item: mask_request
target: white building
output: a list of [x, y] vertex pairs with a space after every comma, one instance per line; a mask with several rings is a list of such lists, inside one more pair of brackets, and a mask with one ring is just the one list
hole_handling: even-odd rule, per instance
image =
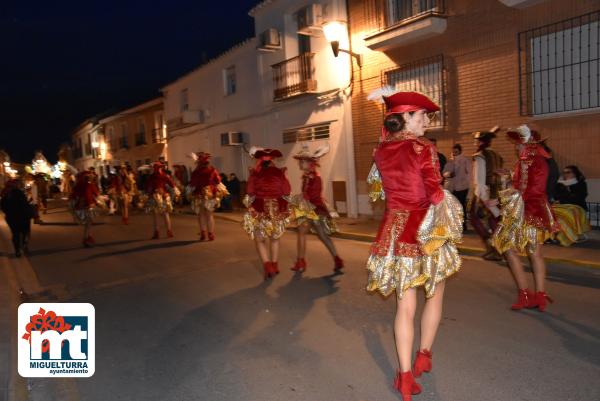
[[[243, 179], [247, 178], [248, 167], [253, 164], [241, 146], [223, 146], [222, 143], [238, 142], [242, 137], [247, 144], [281, 149], [285, 158], [278, 164], [288, 166], [288, 175], [294, 192], [300, 192], [301, 173], [293, 156], [305, 144], [312, 150], [327, 143], [332, 151], [321, 160], [321, 173], [324, 184], [324, 194], [328, 201], [340, 211], [355, 217], [358, 212], [349, 85], [351, 74], [350, 56], [342, 52], [336, 59], [321, 29], [323, 22], [346, 20], [345, 1], [331, 0], [318, 3], [301, 0], [267, 0], [252, 9], [249, 14], [255, 19], [256, 37], [237, 46], [222, 55], [163, 88], [169, 141], [168, 153], [171, 164], [193, 165], [192, 160], [186, 155], [193, 151], [207, 151], [213, 154], [213, 164], [224, 173], [234, 172]], [[347, 33], [340, 39], [340, 48], [348, 49]]]

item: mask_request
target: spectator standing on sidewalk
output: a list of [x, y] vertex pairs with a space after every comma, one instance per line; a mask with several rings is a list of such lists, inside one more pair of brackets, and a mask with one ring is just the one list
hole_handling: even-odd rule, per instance
[[227, 188], [230, 194], [232, 201], [232, 205], [233, 209], [239, 209], [241, 200], [240, 198], [241, 190], [241, 185], [239, 180], [235, 173], [230, 173], [227, 185]]
[[466, 202], [471, 180], [471, 170], [472, 164], [471, 160], [464, 156], [462, 152], [462, 146], [459, 144], [454, 144], [452, 152], [453, 158], [447, 163], [442, 174], [450, 184], [449, 188], [454, 196], [458, 199], [462, 206], [465, 213], [466, 213]]
[[2, 191], [0, 204], [1, 208], [5, 215], [6, 222], [10, 229], [12, 234], [12, 240], [16, 257], [20, 257], [22, 251], [27, 253], [31, 227], [31, 220], [33, 217], [33, 206], [29, 203], [26, 195], [23, 189], [23, 183], [21, 180], [13, 179], [8, 181]]
[[437, 146], [437, 139], [433, 138], [432, 137], [429, 141], [433, 143], [434, 147], [436, 150], [440, 167], [440, 173], [442, 173], [447, 163], [447, 160], [446, 156], [439, 152]]

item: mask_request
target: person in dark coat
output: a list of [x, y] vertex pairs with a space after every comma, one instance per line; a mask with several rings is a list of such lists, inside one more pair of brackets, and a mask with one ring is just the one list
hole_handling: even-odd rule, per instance
[[555, 198], [561, 204], [571, 204], [579, 206], [588, 211], [586, 200], [588, 193], [586, 179], [576, 165], [568, 165], [563, 170], [562, 178], [558, 182], [556, 187]]
[[20, 258], [22, 251], [27, 252], [31, 228], [31, 220], [33, 217], [33, 206], [29, 203], [26, 195], [23, 189], [23, 184], [21, 180], [14, 179], [7, 182], [1, 194], [0, 206], [5, 215], [6, 221], [12, 233], [12, 240], [15, 251], [15, 256]]
[[230, 173], [229, 178], [227, 182], [227, 188], [229, 192], [232, 199], [232, 205], [234, 209], [238, 209], [240, 207], [241, 197], [240, 199], [241, 191], [241, 184], [238, 178], [235, 173]]

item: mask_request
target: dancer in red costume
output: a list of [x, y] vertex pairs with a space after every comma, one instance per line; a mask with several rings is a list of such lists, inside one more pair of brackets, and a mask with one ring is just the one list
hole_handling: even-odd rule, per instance
[[291, 186], [285, 175], [285, 168], [276, 167], [273, 160], [282, 156], [281, 151], [274, 149], [264, 149], [254, 148], [249, 152], [257, 161], [256, 166], [251, 170], [247, 185], [247, 194], [243, 202], [248, 209], [244, 216], [243, 225], [244, 229], [255, 242], [257, 250], [264, 267], [264, 279], [268, 279], [279, 273], [278, 265], [279, 245], [279, 239], [285, 231], [287, 226], [290, 222], [290, 216], [287, 199], [291, 191]]
[[198, 222], [200, 230], [200, 241], [212, 241], [216, 238], [214, 234], [215, 224], [213, 213], [215, 209], [219, 207], [221, 199], [229, 193], [221, 182], [219, 173], [216, 168], [210, 165], [209, 161], [211, 154], [203, 152], [198, 152], [192, 155], [195, 158], [197, 165], [195, 169], [192, 173], [189, 187], [192, 209], [198, 217]]
[[79, 172], [70, 197], [70, 208], [73, 214], [75, 221], [83, 226], [83, 247], [91, 247], [95, 242], [91, 232], [91, 228], [98, 204], [99, 191], [94, 179], [92, 172], [88, 171]]
[[[546, 190], [547, 179], [549, 170], [547, 160], [551, 157], [540, 144], [527, 125], [523, 125], [506, 133], [509, 139], [514, 142], [518, 152], [518, 159], [513, 174], [513, 187], [500, 192], [501, 214], [501, 221], [492, 239], [497, 250], [506, 257], [518, 289], [518, 300], [510, 307], [514, 310], [520, 310], [524, 308], [538, 308], [540, 312], [545, 310], [548, 301], [553, 301], [545, 292], [546, 267], [542, 254], [542, 245], [549, 235], [556, 233], [560, 229], [548, 201]], [[531, 262], [535, 285], [535, 291], [529, 290], [526, 276], [518, 252], [526, 252]]]
[[298, 225], [297, 248], [298, 253], [296, 262], [292, 268], [293, 271], [304, 272], [307, 266], [305, 259], [306, 249], [306, 237], [311, 227], [326, 247], [334, 259], [334, 271], [339, 272], [344, 266], [343, 260], [338, 256], [337, 251], [330, 236], [336, 229], [333, 217], [337, 217], [337, 213], [330, 211], [322, 196], [322, 180], [317, 170], [319, 159], [329, 152], [329, 146], [317, 149], [313, 154], [306, 149], [304, 149], [293, 157], [299, 161], [299, 167], [303, 171], [302, 182], [302, 194], [294, 196], [291, 205], [293, 216], [296, 220]]
[[148, 177], [146, 185], [146, 191], [149, 198], [146, 207], [147, 211], [153, 213], [153, 223], [154, 231], [152, 239], [159, 239], [158, 220], [159, 213], [163, 215], [164, 220], [167, 231], [167, 237], [172, 239], [173, 235], [170, 214], [173, 210], [173, 206], [171, 197], [169, 187], [174, 190], [177, 195], [178, 189], [173, 181], [164, 171], [164, 165], [160, 162], [153, 163], [153, 173]]
[[[383, 98], [387, 109], [381, 141], [374, 153], [375, 162], [367, 181], [372, 184], [371, 199], [385, 199], [386, 211], [375, 241], [372, 245], [367, 265], [369, 271], [368, 290], [378, 291], [386, 297], [396, 290], [397, 300], [397, 309], [395, 321], [395, 339], [400, 368], [393, 384], [401, 394], [404, 401], [410, 401], [412, 396], [421, 392], [421, 386], [413, 379], [432, 369], [432, 347], [441, 318], [445, 283], [445, 279], [460, 270], [461, 262], [456, 246], [462, 236], [463, 209], [458, 200], [442, 188], [437, 152], [433, 144], [422, 136], [430, 121], [429, 113], [440, 111], [439, 107], [425, 95], [415, 92], [399, 92]], [[411, 360], [414, 335], [414, 318], [417, 302], [417, 286], [425, 289], [426, 301], [421, 318], [420, 346], [413, 366]]]
[[128, 172], [126, 166], [122, 165], [123, 166], [115, 166], [116, 174], [112, 176], [109, 185], [108, 193], [115, 204], [118, 205], [121, 211], [123, 224], [128, 225], [129, 221], [129, 207], [133, 198], [135, 187], [135, 181], [132, 176]]

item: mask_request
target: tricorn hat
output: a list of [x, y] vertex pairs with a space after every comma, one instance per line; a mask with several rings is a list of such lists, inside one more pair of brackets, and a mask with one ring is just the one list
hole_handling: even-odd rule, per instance
[[386, 114], [403, 113], [421, 110], [425, 110], [428, 112], [435, 112], [440, 110], [440, 107], [426, 95], [419, 92], [411, 91], [398, 91], [394, 88], [389, 86], [384, 86], [384, 87], [374, 91], [369, 94], [368, 99], [385, 103], [386, 107]]
[[533, 131], [525, 124], [524, 124], [516, 128], [509, 128], [506, 134], [508, 139], [516, 143], [520, 143], [522, 144], [530, 142], [540, 142], [541, 137], [537, 131]]
[[282, 157], [283, 156], [280, 150], [269, 148], [261, 148], [253, 147], [250, 151], [251, 156], [255, 158], [255, 159], [266, 160], [271, 160]]
[[325, 145], [318, 148], [313, 152], [310, 152], [309, 148], [305, 144], [302, 148], [300, 152], [293, 156], [295, 159], [302, 160], [307, 160], [316, 162], [319, 159], [328, 153], [330, 149], [328, 145]]

